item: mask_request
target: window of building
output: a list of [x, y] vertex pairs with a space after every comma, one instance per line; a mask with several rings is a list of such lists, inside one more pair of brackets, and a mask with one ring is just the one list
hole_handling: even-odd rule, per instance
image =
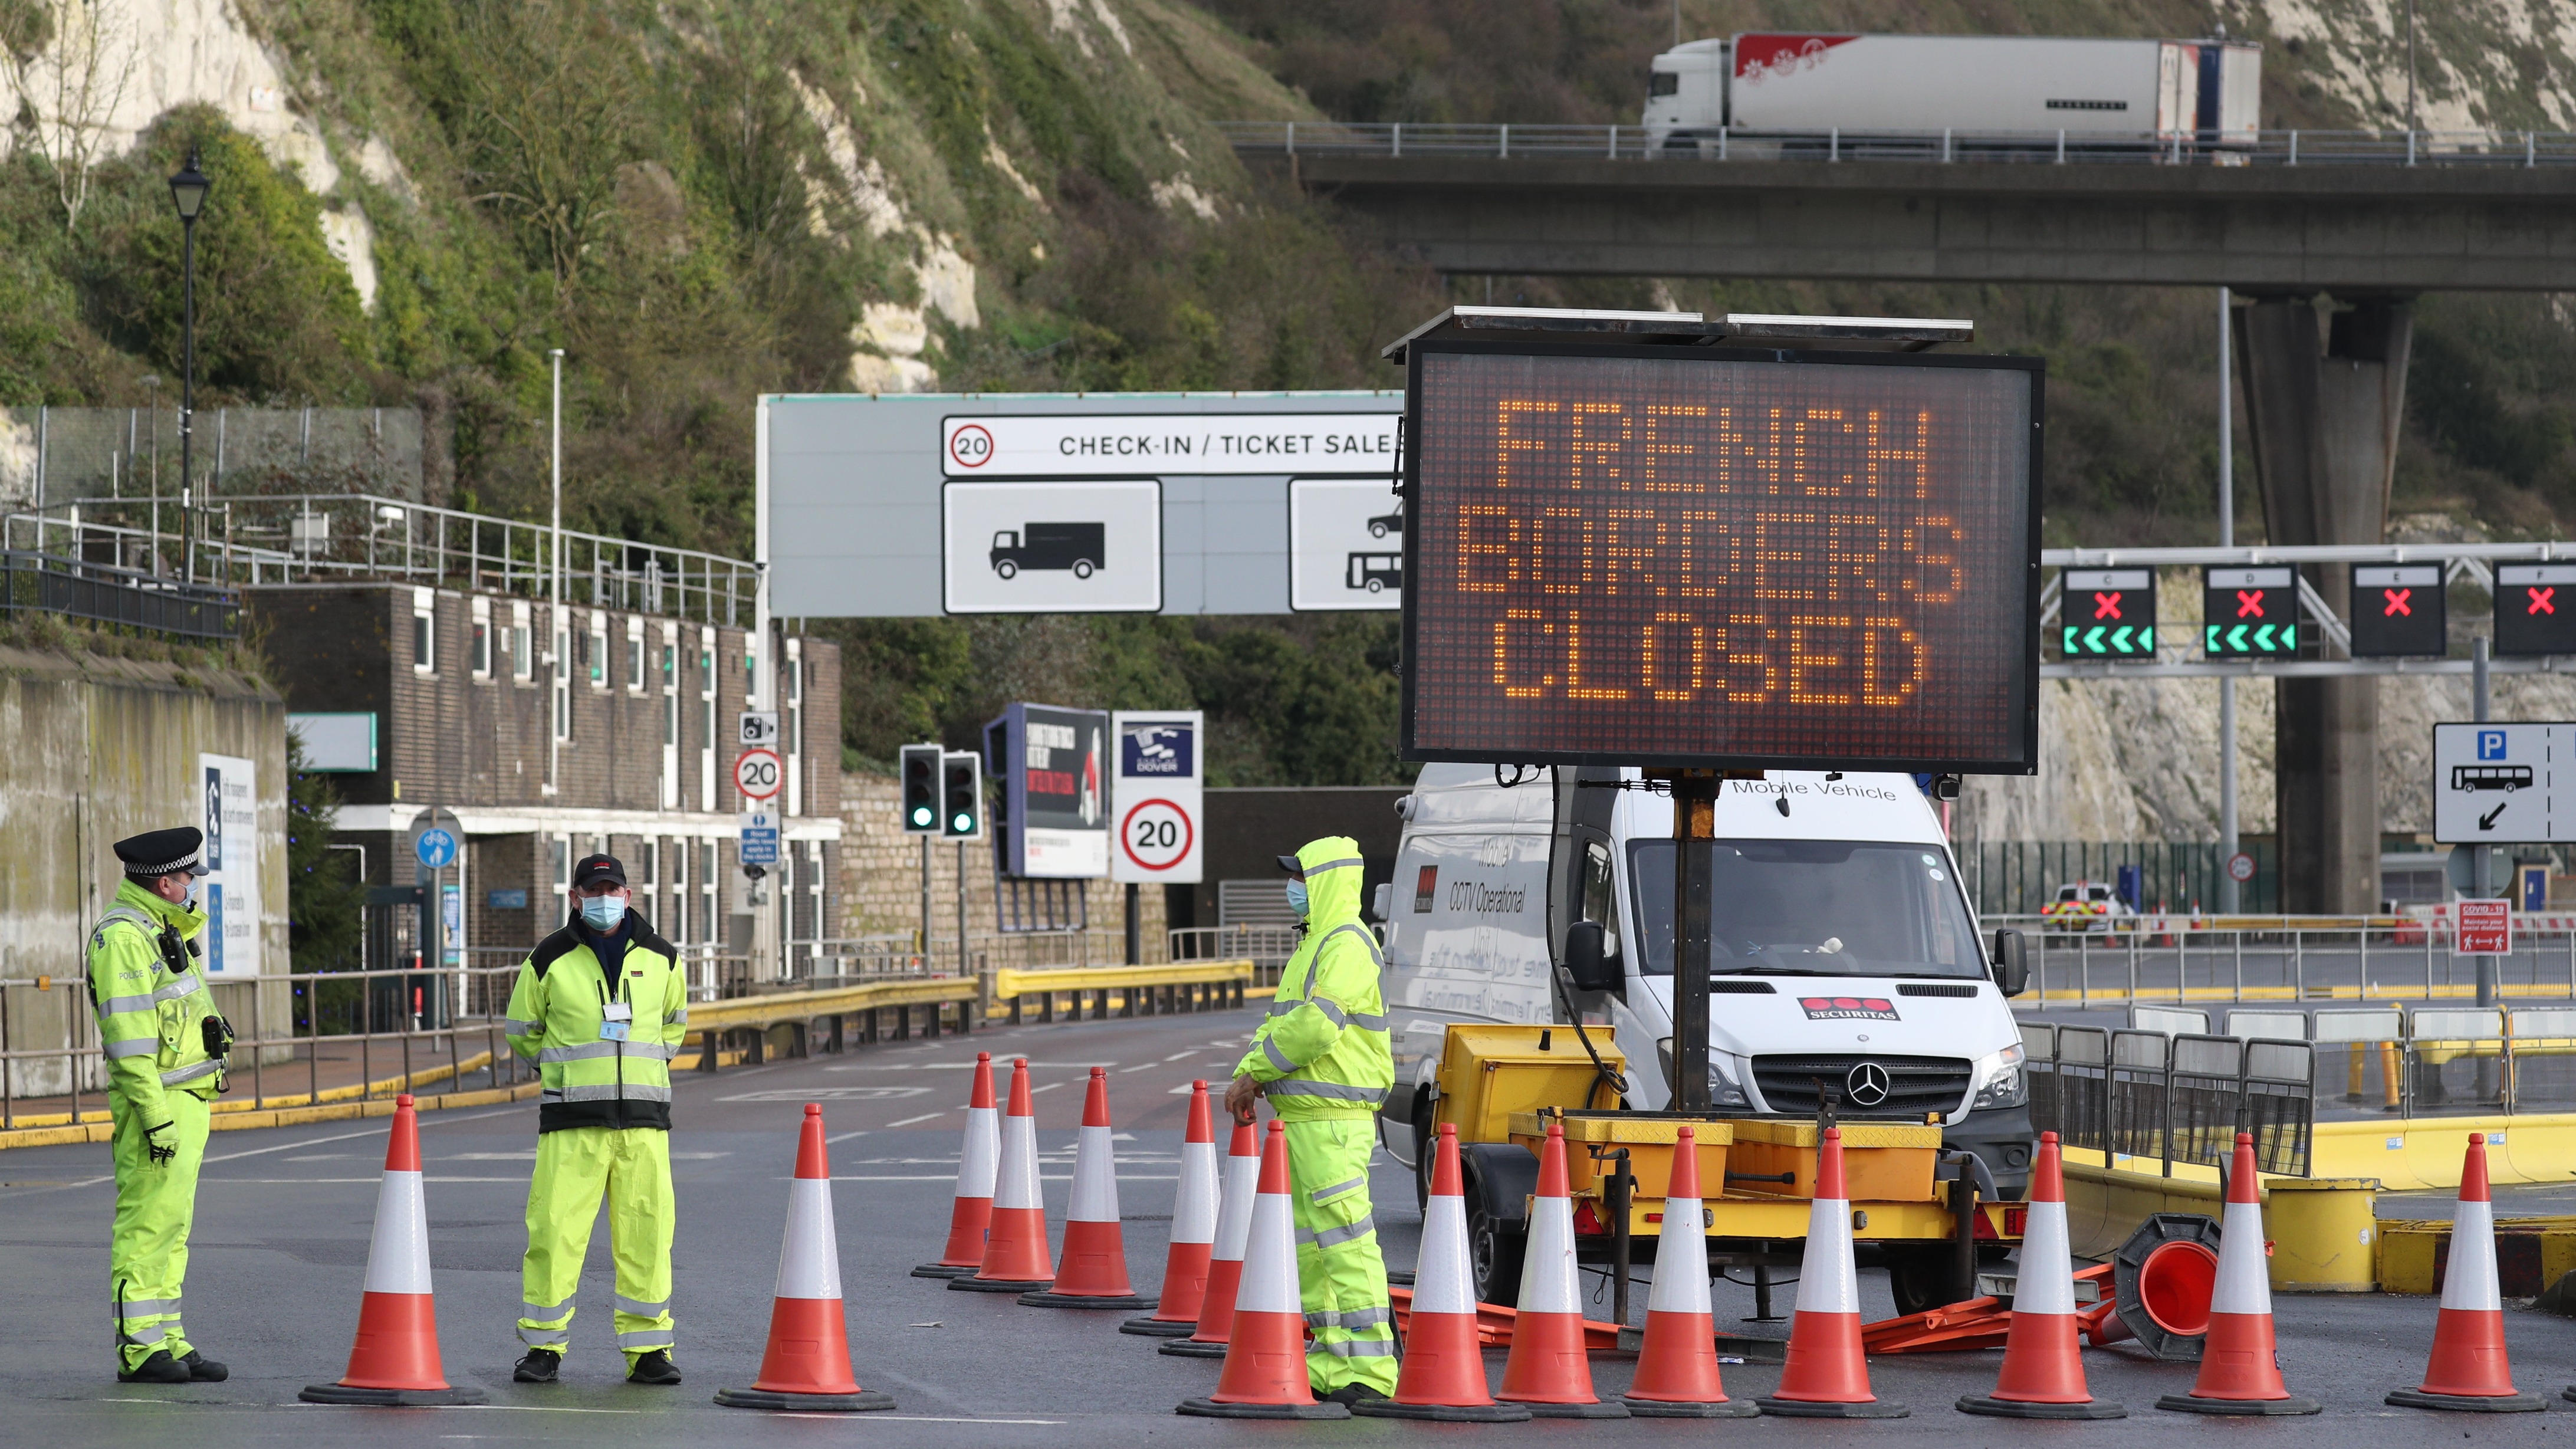
[[701, 734], [699, 767], [701, 811], [711, 812], [716, 808], [717, 708], [717, 650], [716, 631], [711, 627], [702, 626], [699, 633]]
[[782, 729], [785, 758], [784, 802], [790, 813], [801, 814], [810, 813], [810, 803], [803, 792], [805, 773], [802, 769], [803, 739], [803, 663], [801, 655], [801, 639], [791, 638], [786, 641], [783, 680], [786, 702]]
[[570, 836], [556, 835], [548, 838], [550, 892], [553, 898], [556, 922], [569, 918], [569, 880], [572, 861]]
[[553, 646], [550, 661], [553, 736], [556, 741], [569, 742], [572, 738], [570, 699], [573, 664], [570, 653], [571, 641], [568, 612], [557, 608], [553, 613]]
[[413, 589], [412, 628], [413, 668], [420, 674], [433, 673], [436, 665], [435, 646], [435, 591], [427, 588]]
[[662, 923], [666, 938], [676, 944], [689, 942], [689, 918], [690, 914], [689, 889], [692, 855], [696, 846], [686, 838], [675, 840], [670, 859], [671, 869], [669, 919]]
[[513, 679], [522, 685], [531, 681], [533, 672], [533, 652], [531, 648], [530, 607], [526, 601], [513, 601], [511, 608], [508, 642]]
[[632, 892], [638, 909], [648, 922], [658, 922], [660, 911], [660, 889], [661, 843], [659, 837], [648, 837], [641, 844], [637, 887]]
[[493, 630], [489, 599], [478, 596], [471, 600], [469, 655], [472, 679], [489, 682], [493, 674]]
[[645, 621], [637, 616], [626, 619], [626, 687], [628, 692], [639, 694], [644, 691], [646, 675], [646, 654]]
[[710, 944], [719, 944], [721, 935], [717, 896], [719, 875], [717, 843], [711, 838], [700, 843], [700, 869], [698, 877], [700, 894], [700, 926], [701, 940]]
[[609, 664], [609, 636], [608, 617], [605, 612], [594, 610], [591, 615], [589, 631], [586, 640], [584, 662], [587, 668], [590, 686], [596, 690], [605, 690], [608, 686]]

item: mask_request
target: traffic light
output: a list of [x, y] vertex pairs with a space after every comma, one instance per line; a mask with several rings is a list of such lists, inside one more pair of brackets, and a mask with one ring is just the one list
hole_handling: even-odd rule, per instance
[[2298, 579], [2294, 566], [2211, 566], [2204, 570], [2204, 656], [2213, 659], [2295, 657], [2298, 643]]
[[2351, 656], [2355, 658], [2410, 657], [2442, 657], [2447, 651], [2444, 566], [2438, 563], [2385, 565], [2353, 564], [2350, 593]]
[[2125, 659], [2151, 661], [2155, 658], [2156, 579], [2153, 569], [2070, 569], [2063, 571], [2060, 610], [2062, 655], [2069, 659]]
[[2495, 565], [2495, 651], [2500, 656], [2576, 655], [2576, 564], [2499, 564]]
[[940, 834], [940, 773], [944, 750], [937, 743], [902, 746], [899, 757], [901, 789], [902, 826], [905, 834]]
[[982, 835], [983, 805], [980, 756], [970, 751], [944, 754], [942, 765], [941, 816], [940, 827], [942, 835], [953, 838], [972, 838]]

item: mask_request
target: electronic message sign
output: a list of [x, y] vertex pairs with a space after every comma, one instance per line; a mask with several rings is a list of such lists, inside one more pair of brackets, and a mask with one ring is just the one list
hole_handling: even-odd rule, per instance
[[2036, 761], [2038, 521], [2035, 505], [2044, 371], [2037, 359], [1417, 340], [1409, 348], [1403, 755], [1418, 760], [2028, 773]]
[[2495, 652], [2501, 656], [2542, 656], [2576, 654], [2576, 564], [2546, 563], [2500, 563], [2495, 566]]
[[2400, 657], [2442, 657], [2447, 651], [2444, 566], [2438, 562], [2388, 565], [2354, 564], [2350, 572], [2350, 652], [2353, 658]]
[[2156, 578], [2152, 568], [2095, 569], [2064, 569], [2060, 613], [2062, 655], [2069, 659], [2122, 659], [2151, 662], [2156, 658]]
[[2208, 567], [2204, 571], [2204, 657], [2216, 659], [2295, 657], [2298, 645], [2299, 595], [2296, 569], [2290, 566]]

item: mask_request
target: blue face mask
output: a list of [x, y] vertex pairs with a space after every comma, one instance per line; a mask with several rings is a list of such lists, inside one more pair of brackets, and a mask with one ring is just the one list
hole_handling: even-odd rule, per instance
[[1309, 902], [1307, 887], [1303, 881], [1289, 881], [1285, 887], [1287, 900], [1295, 914], [1302, 919], [1307, 914]]
[[584, 922], [596, 930], [604, 932], [615, 929], [620, 923], [628, 905], [623, 896], [611, 894], [581, 898], [581, 914]]

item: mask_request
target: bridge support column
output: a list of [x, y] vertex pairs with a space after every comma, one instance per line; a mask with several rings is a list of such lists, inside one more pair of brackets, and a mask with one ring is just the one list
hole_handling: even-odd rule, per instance
[[[2234, 337], [2270, 542], [2283, 545], [2383, 543], [2411, 339], [2412, 299], [2385, 297], [2342, 298], [2327, 312], [2313, 295], [2260, 297], [2238, 317]], [[2358, 914], [2378, 908], [2377, 681], [2367, 677], [2278, 681], [2276, 721], [2277, 809], [2282, 909], [2296, 913]], [[2341, 566], [2308, 566], [2309, 581], [2337, 612], [2349, 618], [2349, 572]]]

